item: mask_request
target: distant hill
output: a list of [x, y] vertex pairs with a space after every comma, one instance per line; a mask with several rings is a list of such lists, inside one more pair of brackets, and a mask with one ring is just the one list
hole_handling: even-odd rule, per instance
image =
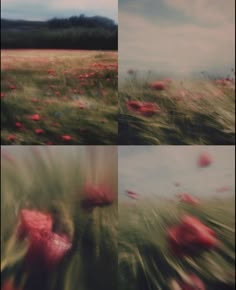
[[78, 16], [73, 16], [69, 18], [55, 18], [45, 21], [12, 20], [6, 19], [1, 19], [1, 48], [48, 48], [93, 49], [110, 49], [117, 50], [118, 26], [114, 21], [108, 18], [99, 16], [88, 17], [83, 15]]

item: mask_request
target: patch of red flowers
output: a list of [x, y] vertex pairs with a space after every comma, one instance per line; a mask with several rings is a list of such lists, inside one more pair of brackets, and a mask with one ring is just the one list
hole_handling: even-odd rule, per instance
[[192, 216], [187, 215], [182, 218], [181, 224], [176, 225], [171, 227], [168, 231], [168, 241], [171, 249], [174, 255], [179, 256], [185, 256], [198, 254], [206, 250], [210, 250], [214, 248], [218, 245], [218, 241], [213, 230], [206, 226], [198, 219]]
[[9, 135], [7, 138], [8, 141], [12, 141], [12, 142], [16, 140], [16, 136], [14, 135]]
[[198, 199], [192, 196], [187, 193], [180, 193], [182, 194], [178, 194], [178, 196], [181, 202], [186, 203], [192, 205], [199, 205], [200, 203]]
[[201, 154], [200, 155], [198, 159], [198, 163], [197, 161], [199, 167], [208, 167], [213, 161], [213, 160], [210, 154], [206, 152], [204, 152]]
[[88, 183], [84, 186], [84, 191], [85, 195], [81, 202], [82, 207], [86, 209], [95, 208], [93, 207], [102, 206], [107, 206], [112, 204], [115, 199], [115, 195], [111, 188], [103, 184], [99, 185], [95, 185]]
[[29, 118], [34, 121], [39, 121], [40, 119], [40, 115], [38, 114], [34, 114], [29, 117]]
[[158, 112], [160, 112], [160, 107], [157, 105], [153, 103], [149, 102], [131, 101], [126, 102], [128, 110], [138, 113], [139, 113], [146, 116], [150, 116]]
[[186, 281], [181, 281], [178, 283], [180, 287], [181, 290], [204, 290], [206, 289], [204, 284], [200, 278], [194, 274], [189, 274]]

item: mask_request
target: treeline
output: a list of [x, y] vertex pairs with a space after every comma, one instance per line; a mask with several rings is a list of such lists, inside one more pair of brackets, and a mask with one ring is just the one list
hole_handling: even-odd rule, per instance
[[82, 15], [78, 16], [74, 16], [69, 18], [54, 18], [44, 22], [35, 21], [11, 20], [1, 19], [1, 48], [8, 49], [16, 49], [20, 48], [25, 49], [38, 48], [43, 49], [72, 49], [117, 50], [118, 46], [118, 25], [112, 20], [101, 16], [87, 17]]

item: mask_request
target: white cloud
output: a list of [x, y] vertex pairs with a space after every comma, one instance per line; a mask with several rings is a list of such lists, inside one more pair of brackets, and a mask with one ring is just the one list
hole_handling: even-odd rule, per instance
[[175, 26], [171, 25], [160, 25], [156, 24], [152, 21], [136, 15], [121, 11], [119, 14], [119, 58], [121, 70], [125, 66], [132, 64], [136, 64], [139, 68], [152, 69], [159, 66], [159, 70], [166, 69], [160, 66], [164, 62], [169, 69], [178, 70], [182, 70], [186, 72], [190, 72], [197, 68], [206, 66], [211, 67], [217, 65], [219, 66], [232, 65], [234, 61], [234, 47], [235, 39], [234, 35], [235, 31], [234, 23], [226, 23], [213, 27], [205, 27], [194, 24], [180, 24]]

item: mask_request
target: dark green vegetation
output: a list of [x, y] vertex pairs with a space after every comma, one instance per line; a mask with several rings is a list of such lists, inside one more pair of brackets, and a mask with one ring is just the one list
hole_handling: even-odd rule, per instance
[[[116, 202], [108, 207], [96, 208], [91, 212], [85, 212], [81, 207], [80, 203], [83, 193], [84, 180], [93, 175], [89, 168], [89, 159], [84, 158], [85, 147], [76, 148], [72, 147], [68, 150], [58, 148], [54, 151], [44, 146], [43, 148], [25, 148], [18, 152], [18, 158], [3, 152], [1, 172], [1, 284], [10, 279], [21, 284], [18, 289], [23, 289], [24, 281], [29, 285], [27, 290], [70, 290], [74, 289], [89, 290], [117, 290], [117, 209]], [[56, 228], [67, 235], [72, 239], [72, 250], [56, 271], [48, 272], [48, 281], [33, 280], [29, 273], [22, 271], [23, 262], [27, 249], [27, 244], [16, 239], [16, 230], [19, 220], [18, 214], [22, 208], [34, 209], [50, 213], [56, 223]], [[108, 171], [108, 182], [115, 192], [117, 185], [116, 164], [110, 154], [108, 149], [105, 150], [106, 165], [103, 165], [103, 169]], [[91, 167], [94, 172], [98, 169], [93, 157]], [[100, 165], [98, 175], [104, 173]], [[44, 286], [40, 289], [40, 283]]]
[[[33, 144], [95, 144], [99, 145], [106, 144], [117, 144], [117, 52], [81, 51], [35, 50], [3, 50], [1, 56], [1, 144]], [[30, 118], [36, 114], [41, 118], [35, 121]], [[62, 136], [69, 136], [65, 141]]]
[[[184, 205], [172, 200], [161, 201], [153, 199], [148, 202], [142, 201], [137, 201], [126, 203], [119, 202], [119, 290], [170, 290], [180, 289], [174, 286], [174, 281], [178, 281], [190, 272], [198, 276], [204, 283], [207, 290], [231, 290], [235, 289], [235, 213], [234, 198], [228, 198], [210, 199], [203, 200], [201, 206], [196, 208], [189, 205]], [[187, 257], [183, 259], [176, 258], [171, 252], [167, 242], [167, 229], [177, 222], [184, 213], [192, 214], [199, 219], [206, 225], [215, 231], [216, 235], [220, 242], [219, 248], [212, 251], [206, 252], [196, 257]]]
[[59, 19], [55, 18], [45, 22], [41, 21], [8, 20], [4, 19], [1, 19], [1, 49], [8, 48], [14, 49], [19, 48], [31, 49], [33, 48], [44, 49], [68, 49], [117, 50], [118, 44], [118, 26], [114, 21], [104, 17], [97, 16], [91, 17], [87, 17], [83, 15], [77, 16], [79, 17], [74, 16], [67, 19]]
[[[125, 81], [120, 85], [119, 94], [120, 111], [119, 122], [119, 144], [124, 145], [158, 145], [162, 144], [181, 145], [201, 144], [210, 145], [224, 145], [235, 144], [235, 81], [222, 83], [206, 78], [192, 81], [188, 80], [180, 81], [174, 80], [163, 90], [157, 90], [153, 89], [148, 86], [148, 81], [142, 81], [138, 79], [134, 75]], [[129, 100], [134, 100], [144, 102], [152, 102], [160, 107], [160, 111], [152, 116], [146, 117], [128, 110], [126, 105]]]

